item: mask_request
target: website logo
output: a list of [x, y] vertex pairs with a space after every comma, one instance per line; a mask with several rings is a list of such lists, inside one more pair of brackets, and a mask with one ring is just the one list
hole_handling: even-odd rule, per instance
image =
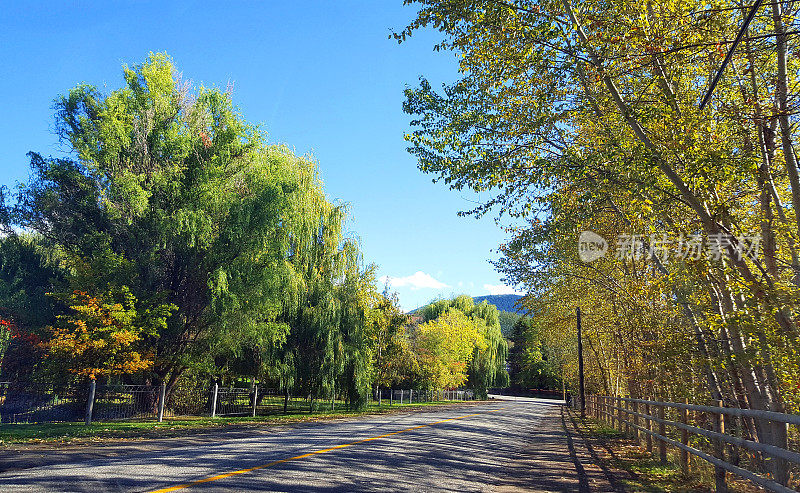
[[603, 237], [591, 231], [584, 231], [579, 235], [578, 250], [579, 258], [584, 262], [591, 262], [605, 256], [608, 250], [608, 243]]

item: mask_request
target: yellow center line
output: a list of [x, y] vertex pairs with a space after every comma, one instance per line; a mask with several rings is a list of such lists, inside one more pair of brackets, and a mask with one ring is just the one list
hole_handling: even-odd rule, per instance
[[405, 429], [376, 436], [311, 452], [296, 456], [279, 460], [249, 468], [221, 474], [165, 488], [152, 491], [149, 493], [165, 493], [188, 488], [193, 486], [218, 480], [270, 467], [287, 462], [329, 452], [364, 443], [431, 426], [455, 420], [476, 416], [490, 412], [496, 412], [506, 408], [504, 407], [480, 413], [476, 413], [445, 419], [431, 423], [416, 426]]

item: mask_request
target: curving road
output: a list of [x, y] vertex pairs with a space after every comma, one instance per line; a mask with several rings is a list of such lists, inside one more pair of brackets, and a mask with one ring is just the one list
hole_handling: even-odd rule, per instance
[[43, 491], [86, 492], [109, 491], [141, 492], [298, 491], [323, 492], [344, 491], [614, 491], [601, 470], [596, 467], [570, 426], [570, 419], [558, 402], [534, 399], [519, 399], [441, 408], [430, 411], [366, 417], [298, 425], [289, 428], [250, 430], [244, 432], [222, 433], [209, 440], [172, 439], [167, 447], [147, 449], [146, 445], [128, 446], [121, 452], [107, 446], [108, 454], [101, 452], [76, 456], [53, 455], [25, 465], [6, 464], [0, 476], [0, 492]]

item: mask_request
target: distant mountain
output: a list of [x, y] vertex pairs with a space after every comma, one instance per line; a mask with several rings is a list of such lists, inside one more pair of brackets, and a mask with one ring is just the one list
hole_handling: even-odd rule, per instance
[[[505, 295], [489, 295], [473, 297], [474, 302], [478, 304], [484, 301], [497, 307], [501, 311], [516, 313], [518, 310], [513, 304], [523, 296], [509, 293]], [[411, 314], [417, 314], [424, 306], [415, 309], [409, 312]]]
[[475, 297], [473, 297], [474, 302], [478, 304], [485, 300], [488, 303], [497, 307], [499, 311], [517, 312], [518, 308], [514, 305], [516, 301], [523, 297], [521, 295], [511, 294], [507, 294], [505, 295], [490, 295]]

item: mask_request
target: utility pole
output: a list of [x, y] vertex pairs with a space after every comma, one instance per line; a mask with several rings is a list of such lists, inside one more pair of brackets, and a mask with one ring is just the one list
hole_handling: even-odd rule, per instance
[[582, 342], [581, 311], [579, 306], [576, 311], [577, 315], [577, 327], [578, 349], [579, 394], [581, 417], [585, 419], [585, 397], [584, 374], [583, 349]]

